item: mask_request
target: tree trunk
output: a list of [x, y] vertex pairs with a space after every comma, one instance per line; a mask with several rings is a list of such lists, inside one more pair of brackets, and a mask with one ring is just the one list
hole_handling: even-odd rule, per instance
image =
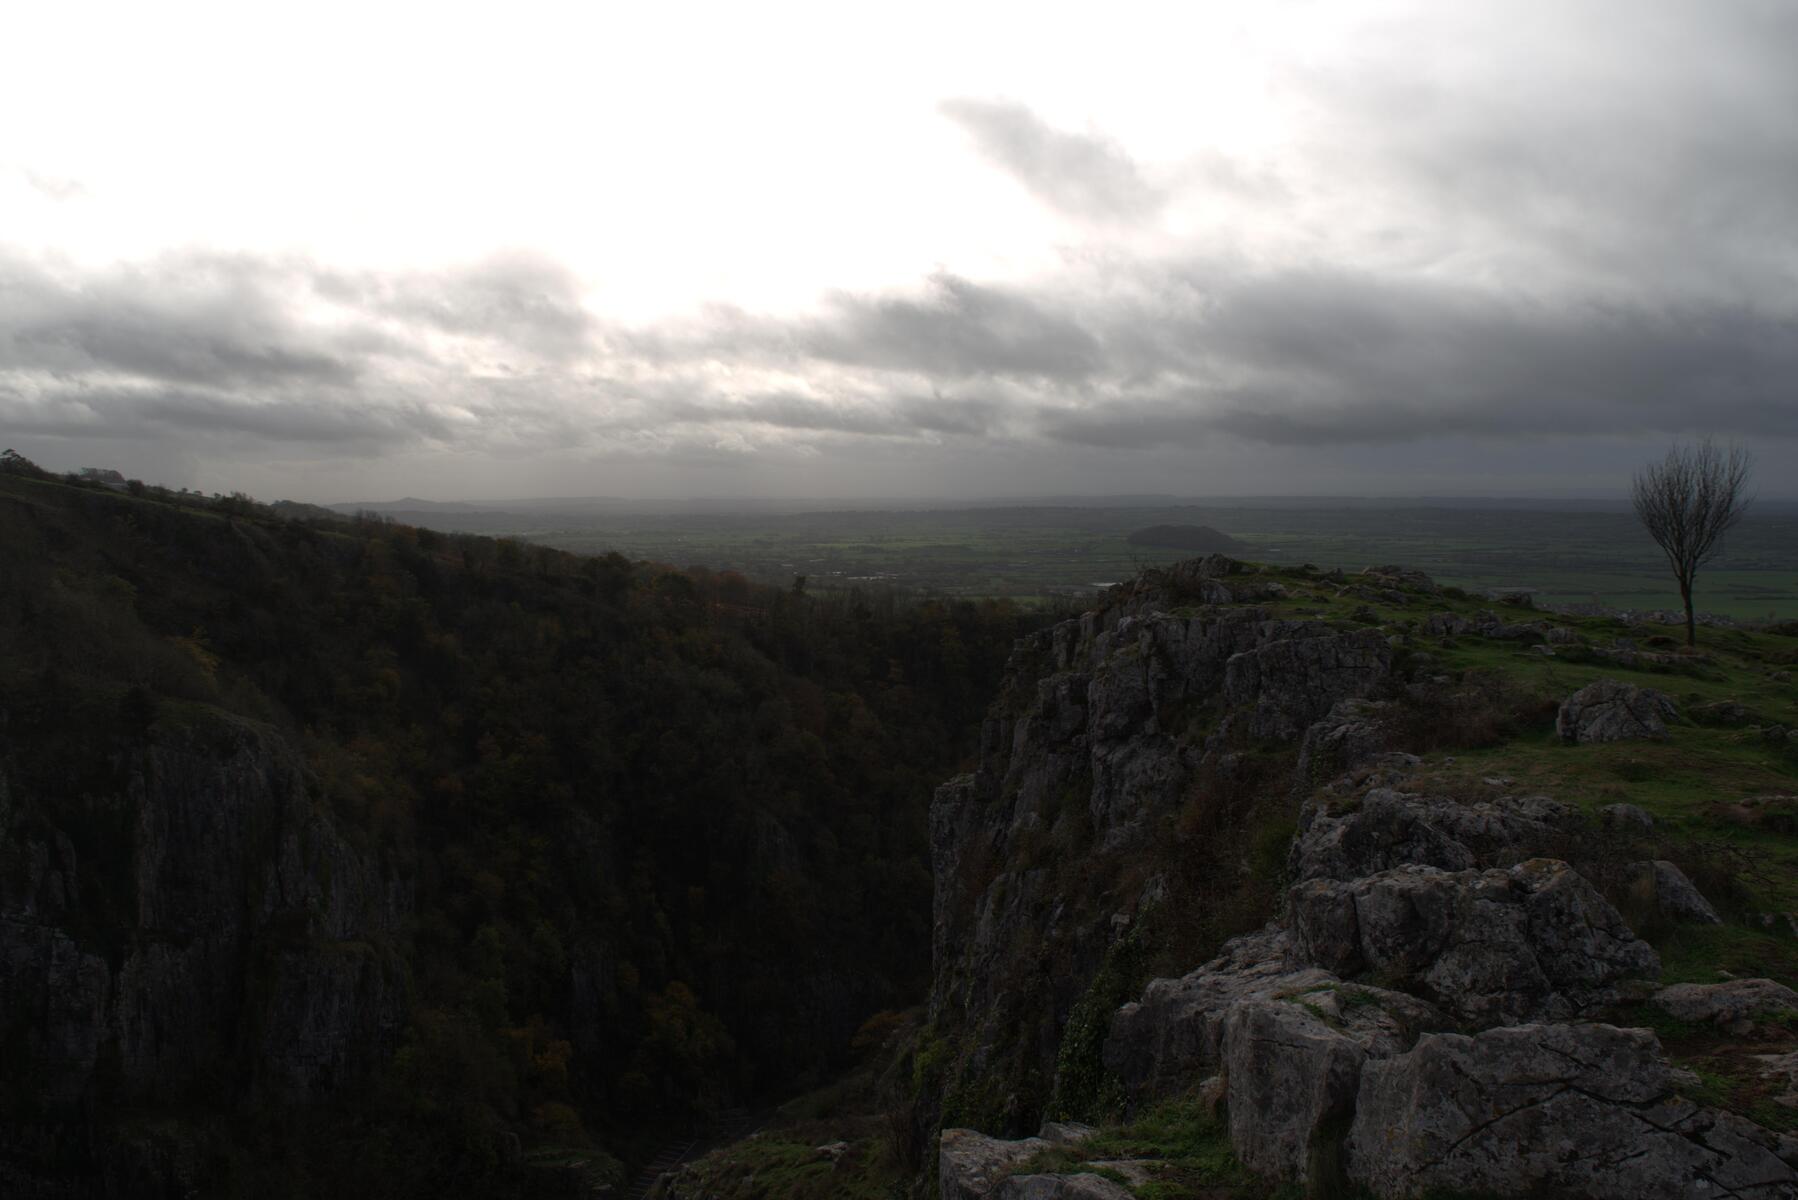
[[1681, 581], [1681, 594], [1684, 605], [1686, 630], [1686, 644], [1690, 647], [1695, 647], [1696, 642], [1695, 633], [1695, 619], [1691, 583], [1687, 581]]

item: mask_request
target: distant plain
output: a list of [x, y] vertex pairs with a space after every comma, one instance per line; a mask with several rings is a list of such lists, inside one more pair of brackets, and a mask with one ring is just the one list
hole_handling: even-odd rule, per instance
[[[1129, 544], [1131, 532], [1158, 524], [1206, 525], [1247, 542], [1247, 556], [1271, 563], [1353, 569], [1392, 562], [1424, 570], [1440, 582], [1474, 590], [1529, 589], [1547, 603], [1596, 603], [1629, 610], [1677, 608], [1678, 600], [1657, 549], [1629, 512], [1616, 505], [1570, 504], [1567, 508], [1407, 504], [1384, 507], [1352, 502], [1311, 505], [1290, 501], [1252, 506], [1194, 505], [1036, 506], [782, 512], [693, 511], [664, 513], [591, 504], [558, 511], [553, 502], [490, 508], [380, 506], [397, 521], [437, 528], [510, 536], [559, 548], [740, 572], [753, 580], [786, 584], [802, 574], [813, 589], [887, 586], [967, 597], [1001, 596], [1030, 601], [1077, 595], [1129, 577], [1140, 568], [1177, 561], [1187, 553]], [[1798, 617], [1798, 506], [1775, 503], [1750, 514], [1699, 578], [1699, 610], [1744, 619]]]

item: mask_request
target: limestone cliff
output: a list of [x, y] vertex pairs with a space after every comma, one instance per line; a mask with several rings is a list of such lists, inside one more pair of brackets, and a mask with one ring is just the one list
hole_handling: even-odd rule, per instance
[[314, 799], [298, 757], [282, 737], [265, 728], [213, 714], [185, 727], [160, 727], [109, 762], [96, 763], [76, 788], [33, 776], [27, 747], [0, 743], [0, 998], [8, 1093], [1, 1130], [0, 1183], [7, 1195], [181, 1194], [218, 1170], [193, 1138], [149, 1139], [124, 1113], [196, 1106], [217, 1112], [257, 1097], [278, 1103], [316, 1099], [358, 1082], [392, 1052], [404, 1017], [405, 976], [399, 941], [411, 901], [406, 888], [375, 854], [348, 841]]
[[1178, 827], [1198, 807], [1230, 820], [1253, 815], [1230, 811], [1233, 797], [1251, 796], [1266, 772], [1288, 770], [1286, 747], [1340, 701], [1372, 694], [1391, 673], [1392, 650], [1381, 633], [1277, 615], [1255, 602], [1280, 597], [1280, 584], [1215, 555], [1115, 590], [1104, 607], [1021, 641], [1013, 655], [1005, 693], [985, 727], [979, 769], [940, 788], [930, 815], [935, 876], [933, 1030], [952, 1066], [945, 1083], [945, 1116], [1017, 1132], [1033, 1127], [1054, 1102], [1074, 1103], [1092, 1089], [1103, 993], [1131, 976], [1132, 924], [1182, 887], [1182, 841], [1222, 841]]

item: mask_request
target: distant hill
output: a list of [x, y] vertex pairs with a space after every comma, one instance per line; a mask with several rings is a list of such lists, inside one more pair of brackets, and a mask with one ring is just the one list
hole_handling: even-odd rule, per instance
[[1247, 545], [1234, 537], [1207, 526], [1179, 524], [1168, 524], [1147, 527], [1129, 534], [1127, 541], [1133, 545], [1148, 546], [1186, 550], [1201, 554], [1210, 553], [1241, 554], [1248, 550]]
[[465, 511], [475, 510], [476, 506], [465, 502], [428, 500], [411, 497], [404, 497], [393, 501], [370, 501], [335, 503], [325, 506], [336, 512], [351, 515], [364, 511], [384, 513], [395, 512]]
[[293, 520], [312, 520], [339, 521], [343, 519], [341, 514], [329, 508], [313, 504], [287, 500], [276, 500], [268, 506], [275, 516]]

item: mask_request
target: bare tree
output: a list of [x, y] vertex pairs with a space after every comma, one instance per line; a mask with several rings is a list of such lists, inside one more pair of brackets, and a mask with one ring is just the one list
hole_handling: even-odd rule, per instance
[[1687, 645], [1695, 645], [1693, 585], [1697, 570], [1720, 549], [1723, 535], [1738, 522], [1751, 501], [1744, 493], [1752, 468], [1752, 454], [1737, 445], [1721, 450], [1708, 436], [1693, 446], [1676, 444], [1661, 463], [1648, 465], [1633, 476], [1632, 497], [1636, 514], [1652, 538], [1661, 547], [1676, 578], [1685, 609]]

